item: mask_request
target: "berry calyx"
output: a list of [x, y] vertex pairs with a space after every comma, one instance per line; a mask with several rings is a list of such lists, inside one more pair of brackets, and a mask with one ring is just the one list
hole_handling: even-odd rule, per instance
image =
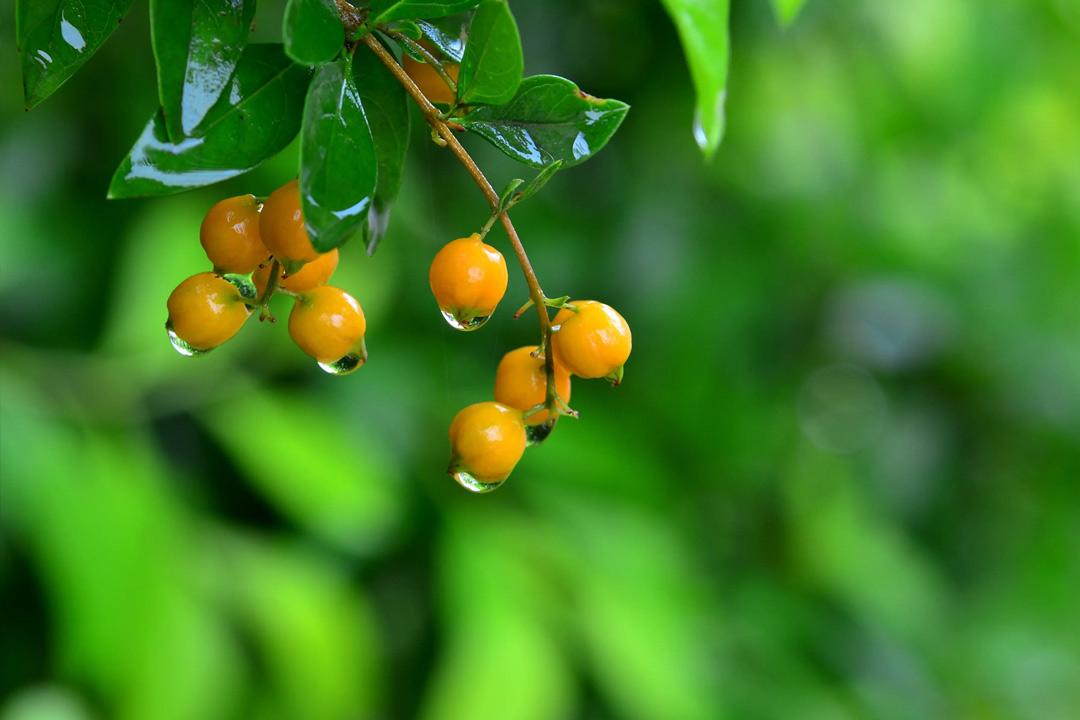
[[499, 251], [484, 242], [478, 232], [467, 237], [454, 240], [444, 246], [435, 256], [429, 269], [429, 283], [438, 305], [449, 323], [458, 329], [473, 330], [483, 325], [493, 312], [505, 293], [508, 282], [508, 273], [505, 260]]
[[623, 366], [631, 353], [632, 341], [630, 329], [625, 319], [611, 307], [598, 301], [573, 301], [575, 311], [569, 308], [562, 308], [553, 319], [552, 343], [556, 361], [574, 375], [584, 378], [610, 377], [616, 385], [621, 381]]
[[346, 292], [334, 286], [320, 286], [303, 293], [297, 299], [289, 317], [289, 332], [295, 343], [307, 354], [321, 363], [334, 363], [351, 354], [358, 354], [359, 362], [352, 369], [358, 367], [366, 358], [366, 352], [363, 348], [363, 340], [366, 329], [366, 320], [359, 302]]
[[[339, 259], [339, 252], [336, 248], [329, 252], [319, 255], [316, 260], [306, 263], [298, 270], [292, 273], [285, 273], [283, 269], [279, 270], [278, 287], [294, 293], [301, 293], [326, 284], [332, 276], [338, 265]], [[252, 279], [260, 296], [265, 290], [270, 274], [272, 263], [266, 263], [255, 271]]]
[[[403, 59], [403, 69], [432, 103], [439, 103], [451, 105], [455, 102], [455, 94], [438, 73], [430, 64], [417, 61], [406, 53]], [[443, 62], [443, 68], [447, 74], [456, 84], [458, 80], [459, 64], [451, 62]]]
[[500, 403], [491, 401], [472, 404], [459, 411], [450, 425], [449, 432], [452, 454], [449, 473], [469, 490], [480, 491], [491, 489], [506, 479], [523, 455], [526, 445], [526, 434], [521, 412]]
[[298, 181], [294, 179], [274, 191], [264, 203], [259, 225], [262, 242], [271, 254], [285, 266], [287, 270], [298, 270], [300, 265], [317, 260], [320, 255], [314, 248], [306, 230], [301, 207], [301, 201]]
[[212, 206], [203, 219], [200, 229], [200, 242], [215, 269], [223, 273], [249, 274], [269, 257], [269, 252], [261, 241], [259, 205], [254, 195], [247, 194], [224, 199]]
[[[544, 357], [534, 355], [538, 350], [537, 346], [526, 346], [506, 353], [501, 360], [496, 371], [494, 397], [497, 402], [525, 412], [546, 402], [547, 380]], [[565, 403], [569, 402], [571, 391], [570, 373], [559, 364], [555, 362], [554, 371], [556, 393], [561, 401]], [[541, 424], [548, 419], [549, 411], [545, 409], [525, 416], [525, 422], [530, 425]]]
[[225, 342], [238, 332], [251, 313], [238, 288], [226, 280], [210, 272], [203, 272], [187, 278], [174, 289], [167, 300], [168, 316], [166, 326], [178, 351], [188, 355], [210, 350]]

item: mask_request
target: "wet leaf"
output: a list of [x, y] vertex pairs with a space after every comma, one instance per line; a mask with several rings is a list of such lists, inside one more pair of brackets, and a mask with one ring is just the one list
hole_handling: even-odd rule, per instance
[[596, 98], [582, 92], [570, 80], [550, 75], [539, 75], [526, 78], [522, 81], [514, 98], [504, 105], [477, 108], [459, 120], [467, 129], [480, 135], [515, 160], [539, 168], [558, 160], [568, 167], [584, 162], [604, 146], [619, 127], [630, 106], [618, 100]]
[[108, 196], [114, 198], [170, 194], [218, 182], [246, 172], [288, 145], [299, 129], [303, 97], [311, 72], [292, 63], [278, 44], [255, 44], [245, 49], [227, 91], [207, 116], [200, 129], [200, 136], [173, 143], [168, 138], [162, 111], [155, 113], [132, 149], [114, 174]]
[[132, 0], [15, 0], [16, 41], [21, 57], [25, 102], [27, 109], [35, 106], [55, 91], [91, 57], [115, 29], [132, 5]]
[[462, 62], [468, 31], [468, 27], [472, 17], [471, 12], [437, 19], [417, 21], [416, 25], [420, 29], [422, 36], [438, 49], [446, 57], [456, 62]]
[[696, 141], [706, 158], [712, 157], [718, 147], [724, 133], [726, 92], [729, 58], [728, 15], [729, 0], [662, 0], [677, 29], [690, 71], [697, 97], [693, 134]]
[[312, 80], [305, 103], [300, 156], [300, 188], [306, 227], [315, 249], [325, 252], [341, 245], [360, 229], [369, 211], [376, 187], [377, 163], [373, 139], [347, 56], [339, 62], [323, 65]]
[[345, 38], [344, 30], [338, 10], [332, 0], [289, 0], [285, 11], [282, 32], [286, 53], [298, 63], [313, 66], [333, 60], [342, 49]]
[[370, 24], [377, 25], [394, 20], [407, 19], [426, 19], [442, 17], [455, 14], [476, 6], [479, 0], [372, 0], [370, 14]]
[[498, 105], [505, 103], [512, 99], [522, 78], [524, 64], [519, 33], [515, 20], [505, 0], [484, 0], [477, 8], [469, 30], [468, 40], [462, 61], [458, 83], [458, 98], [461, 102]]
[[404, 89], [373, 53], [363, 52], [356, 55], [353, 61], [353, 74], [373, 139], [377, 169], [375, 191], [372, 209], [369, 213], [365, 236], [368, 252], [373, 253], [386, 229], [390, 208], [400, 188], [409, 137], [410, 119], [407, 96]]

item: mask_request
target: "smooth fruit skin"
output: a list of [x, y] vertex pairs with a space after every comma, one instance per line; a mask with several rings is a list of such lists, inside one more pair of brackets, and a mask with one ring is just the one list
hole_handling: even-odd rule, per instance
[[[546, 398], [547, 381], [544, 358], [532, 356], [538, 350], [537, 346], [526, 346], [506, 353], [497, 367], [495, 381], [494, 398], [498, 402], [524, 412], [544, 402]], [[558, 396], [563, 402], [569, 402], [571, 390], [570, 374], [557, 362], [554, 367], [555, 385]], [[540, 424], [547, 420], [549, 414], [546, 409], [528, 416], [525, 421], [530, 425]]]
[[[431, 102], [452, 105], [456, 99], [454, 94], [432, 66], [426, 63], [416, 61], [405, 53], [403, 65], [404, 70], [417, 85], [423, 93]], [[458, 79], [459, 67], [457, 63], [447, 62], [442, 64], [446, 72], [456, 83]]]
[[623, 366], [631, 354], [632, 340], [630, 329], [624, 318], [610, 306], [599, 302], [585, 300], [571, 303], [578, 309], [576, 313], [566, 308], [561, 309], [553, 321], [552, 343], [556, 361], [574, 375], [584, 378], [598, 378], [610, 376]]
[[226, 280], [209, 271], [191, 276], [179, 284], [170, 295], [167, 302], [169, 324], [175, 334], [195, 349], [208, 350], [222, 344], [236, 334], [250, 315], [250, 311], [238, 289]]
[[334, 362], [342, 358], [355, 348], [366, 332], [366, 320], [360, 304], [350, 295], [337, 287], [322, 286], [314, 288], [298, 297], [289, 318], [289, 332], [295, 343], [307, 354], [320, 362]]
[[483, 242], [479, 234], [475, 233], [468, 237], [456, 239], [445, 245], [435, 256], [429, 270], [430, 287], [440, 308], [456, 316], [460, 320], [491, 315], [505, 293], [508, 282], [508, 273], [505, 260], [499, 251]]
[[[317, 259], [304, 265], [297, 271], [290, 274], [285, 274], [279, 271], [278, 287], [296, 293], [302, 293], [327, 283], [332, 276], [338, 265], [339, 259], [339, 252], [336, 248], [329, 252], [321, 254]], [[267, 263], [257, 269], [252, 277], [259, 295], [263, 293], [270, 275], [271, 264]]]
[[249, 194], [224, 199], [212, 206], [204, 218], [200, 230], [200, 242], [213, 266], [222, 272], [245, 274], [251, 273], [269, 257], [269, 252], [262, 242], [260, 232], [260, 216], [258, 203], [255, 196]]
[[526, 445], [526, 434], [521, 412], [496, 402], [481, 402], [466, 407], [457, 414], [450, 425], [449, 434], [452, 450], [452, 469], [460, 469], [468, 472], [479, 481], [489, 483], [502, 481], [508, 476], [523, 455]]
[[260, 232], [263, 244], [275, 258], [286, 264], [298, 264], [316, 261], [320, 255], [315, 250], [306, 231], [302, 211], [298, 181], [294, 179], [277, 189], [267, 198], [260, 216]]

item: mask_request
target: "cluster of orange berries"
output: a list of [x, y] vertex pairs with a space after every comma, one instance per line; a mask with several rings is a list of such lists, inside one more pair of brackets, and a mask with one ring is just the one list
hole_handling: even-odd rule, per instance
[[357, 370], [366, 360], [365, 334], [367, 322], [359, 302], [343, 290], [327, 284], [338, 264], [338, 250], [319, 254], [314, 248], [304, 226], [298, 185], [295, 180], [277, 189], [261, 205], [252, 194], [222, 199], [207, 212], [200, 229], [200, 241], [214, 269], [191, 276], [178, 285], [168, 298], [167, 331], [174, 347], [185, 356], [205, 353], [232, 338], [258, 307], [261, 311], [260, 318], [272, 318], [266, 309], [270, 296], [280, 291], [296, 298], [288, 323], [291, 339], [329, 373], [344, 374]]
[[[338, 264], [338, 250], [316, 253], [305, 228], [296, 180], [274, 191], [261, 205], [252, 194], [228, 198], [211, 207], [202, 223], [199, 239], [214, 269], [185, 279], [169, 296], [167, 330], [174, 347], [185, 356], [205, 353], [232, 338], [258, 308], [262, 319], [271, 318], [266, 306], [277, 291], [296, 297], [288, 325], [292, 340], [327, 372], [346, 375], [366, 362], [365, 317], [360, 304], [345, 291], [327, 284]], [[551, 324], [552, 388], [548, 387], [548, 367], [542, 346], [524, 346], [506, 354], [497, 367], [493, 401], [471, 404], [456, 415], [449, 428], [452, 456], [449, 472], [463, 486], [478, 493], [494, 489], [507, 478], [529, 445], [542, 441], [560, 414], [570, 414], [571, 377], [611, 379], [617, 385], [631, 350], [631, 332], [622, 315], [603, 303], [587, 300], [557, 303], [559, 310]], [[436, 253], [429, 270], [429, 285], [445, 320], [456, 329], [472, 332], [485, 324], [504, 296], [508, 282], [507, 264], [501, 253], [476, 233], [449, 242]]]
[[[547, 362], [541, 347], [527, 346], [510, 351], [502, 358], [496, 371], [494, 401], [480, 402], [462, 409], [448, 428], [452, 454], [449, 472], [461, 485], [475, 492], [487, 492], [504, 482], [523, 455], [528, 444], [541, 441], [550, 430], [555, 414], [572, 414], [567, 405], [571, 391], [571, 376], [609, 379], [618, 384], [633, 344], [630, 329], [624, 318], [610, 306], [593, 300], [563, 303], [552, 322], [551, 341], [555, 407], [548, 407], [548, 383]], [[504, 257], [477, 234], [451, 241], [436, 254], [429, 271], [430, 286], [444, 318], [457, 330], [476, 330], [488, 320], [505, 293], [508, 278]]]

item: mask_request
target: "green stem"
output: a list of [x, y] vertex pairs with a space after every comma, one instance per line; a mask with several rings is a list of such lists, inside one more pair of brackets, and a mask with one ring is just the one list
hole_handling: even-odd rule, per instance
[[508, 214], [499, 210], [499, 196], [489, 181], [440, 115], [438, 109], [432, 104], [389, 52], [370, 34], [361, 39], [388, 69], [405, 89], [422, 111], [427, 121], [471, 176], [487, 200], [493, 212], [497, 214], [509, 239], [528, 286], [530, 298], [537, 309], [545, 360], [545, 369], [547, 384], [545, 404], [551, 413], [551, 423], [560, 412], [555, 388], [554, 363], [551, 342], [551, 324], [544, 293], [521, 240]]

